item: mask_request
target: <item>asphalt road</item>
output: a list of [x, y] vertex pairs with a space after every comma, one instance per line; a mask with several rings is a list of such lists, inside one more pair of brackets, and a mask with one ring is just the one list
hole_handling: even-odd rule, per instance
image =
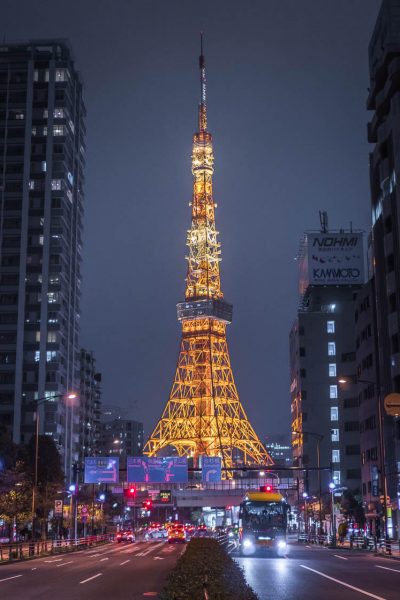
[[232, 555], [244, 569], [247, 581], [258, 595], [260, 600], [358, 600], [370, 598], [381, 600], [400, 600], [400, 561], [391, 560], [356, 551], [334, 550], [314, 546], [306, 547], [296, 543], [289, 545], [288, 558], [277, 558], [266, 555], [265, 557], [236, 557], [234, 551]]
[[109, 600], [128, 599], [143, 600], [147, 597], [157, 597], [162, 588], [167, 575], [184, 549], [182, 545], [170, 545], [164, 542], [139, 542], [127, 545], [113, 542], [95, 549], [36, 559], [21, 563], [0, 566], [0, 598], [11, 600], [28, 600], [48, 598], [58, 600], [94, 600], [105, 599]]

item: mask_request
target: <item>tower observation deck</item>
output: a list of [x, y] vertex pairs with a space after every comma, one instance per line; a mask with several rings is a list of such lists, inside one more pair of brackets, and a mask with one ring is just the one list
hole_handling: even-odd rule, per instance
[[226, 476], [231, 476], [231, 467], [255, 464], [272, 465], [272, 460], [253, 429], [241, 404], [232, 373], [226, 337], [226, 326], [232, 322], [232, 305], [224, 300], [220, 280], [220, 245], [215, 224], [215, 204], [213, 196], [212, 177], [214, 170], [213, 140], [207, 126], [206, 81], [205, 64], [202, 45], [199, 59], [200, 77], [200, 101], [198, 109], [198, 130], [193, 137], [192, 161], [193, 187], [191, 226], [187, 234], [187, 268], [185, 300], [177, 304], [177, 314], [182, 326], [182, 338], [176, 371], [169, 398], [162, 415], [144, 448], [144, 453], [150, 456], [165, 455], [174, 448], [179, 456], [193, 457], [194, 465], [198, 467], [201, 455], [221, 457]]

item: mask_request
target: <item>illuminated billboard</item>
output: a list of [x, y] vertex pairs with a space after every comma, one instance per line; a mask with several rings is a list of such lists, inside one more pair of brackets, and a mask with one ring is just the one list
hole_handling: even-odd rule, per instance
[[85, 457], [84, 483], [90, 483], [94, 484], [101, 483], [118, 483], [119, 479], [119, 457]]
[[188, 463], [186, 457], [131, 457], [127, 456], [127, 481], [131, 483], [166, 483], [173, 482], [184, 483], [188, 481]]
[[333, 231], [324, 233], [307, 232], [303, 241], [299, 259], [300, 275], [300, 294], [302, 295], [309, 285], [354, 285], [363, 284], [365, 280], [364, 271], [364, 237], [362, 232], [349, 232]]
[[213, 482], [221, 482], [221, 457], [211, 457], [203, 456], [201, 465], [202, 467], [202, 482], [206, 483]]

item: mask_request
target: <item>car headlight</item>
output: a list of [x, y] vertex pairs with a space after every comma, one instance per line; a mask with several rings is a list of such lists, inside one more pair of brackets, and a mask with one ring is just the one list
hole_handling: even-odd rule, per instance
[[286, 542], [283, 540], [279, 540], [277, 544], [278, 549], [279, 549], [283, 550], [286, 549]]
[[253, 547], [253, 543], [251, 539], [247, 538], [246, 537], [243, 541], [243, 544], [244, 548], [248, 548], [249, 549]]

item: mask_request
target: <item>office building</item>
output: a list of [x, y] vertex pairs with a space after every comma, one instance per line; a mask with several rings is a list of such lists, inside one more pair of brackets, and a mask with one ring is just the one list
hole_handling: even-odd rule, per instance
[[143, 449], [143, 424], [137, 421], [128, 419], [117, 418], [112, 420], [101, 423], [100, 454], [105, 455], [119, 455], [122, 459], [119, 465], [124, 464], [125, 456], [141, 456]]
[[[400, 178], [400, 0], [383, 0], [369, 46], [370, 87], [367, 102], [368, 109], [373, 112], [368, 127], [368, 140], [373, 146], [370, 153], [370, 177], [372, 221], [373, 260], [376, 295], [378, 369], [376, 375], [376, 393], [382, 399], [391, 392], [400, 392], [400, 194], [397, 183]], [[388, 516], [389, 534], [398, 535], [400, 496], [400, 419], [384, 414], [383, 429], [386, 479], [389, 512]], [[383, 494], [384, 481], [380, 480], [378, 493]]]
[[85, 456], [96, 456], [100, 451], [101, 423], [101, 387], [102, 375], [97, 371], [96, 362], [92, 351], [81, 349], [80, 356], [80, 425], [79, 435], [80, 439], [79, 449], [80, 453], [79, 462], [83, 464]]
[[275, 466], [289, 467], [292, 466], [292, 448], [289, 436], [284, 434], [272, 434], [267, 436], [265, 444], [267, 451], [273, 460]]
[[[331, 467], [331, 471], [321, 471], [321, 489], [327, 493], [329, 481], [356, 491], [361, 487], [360, 454], [357, 393], [355, 389], [341, 389], [337, 380], [342, 376], [352, 376], [356, 367], [354, 308], [356, 295], [364, 280], [364, 264], [363, 233], [356, 231], [329, 231], [327, 225], [327, 217], [323, 213], [320, 232], [307, 231], [301, 243], [298, 257], [300, 276], [299, 280], [300, 300], [296, 318], [290, 333], [290, 357], [293, 466], [309, 467]], [[310, 495], [318, 495], [320, 483], [316, 472], [305, 472], [303, 486]]]
[[80, 77], [76, 70], [69, 46], [65, 41], [46, 40], [21, 44], [4, 44], [0, 46], [0, 196], [2, 220], [0, 231], [1, 262], [0, 301], [0, 421], [10, 429], [15, 443], [27, 443], [34, 432], [35, 400], [47, 398], [47, 402], [39, 405], [39, 430], [54, 439], [62, 454], [64, 471], [68, 479], [73, 461], [78, 460], [79, 420], [77, 407], [69, 404], [62, 395], [79, 390], [79, 337], [82, 229], [85, 152], [85, 111]]

